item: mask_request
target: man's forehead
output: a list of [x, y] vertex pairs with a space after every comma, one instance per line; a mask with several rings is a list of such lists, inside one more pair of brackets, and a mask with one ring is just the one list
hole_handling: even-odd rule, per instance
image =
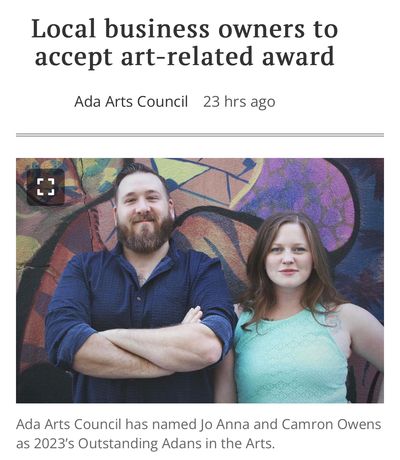
[[124, 178], [119, 185], [119, 190], [121, 195], [125, 195], [129, 193], [140, 193], [148, 191], [156, 191], [161, 193], [165, 193], [164, 187], [160, 179], [156, 175], [149, 173], [145, 173], [139, 172], [128, 175]]

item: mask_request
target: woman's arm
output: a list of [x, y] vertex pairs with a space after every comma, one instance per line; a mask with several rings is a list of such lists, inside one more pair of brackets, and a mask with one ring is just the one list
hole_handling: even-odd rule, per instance
[[[235, 360], [234, 359], [234, 351], [232, 348], [221, 363], [216, 367], [214, 377], [214, 403], [237, 403], [237, 391], [234, 373]], [[238, 318], [244, 310], [240, 304], [234, 304], [234, 310]]]
[[215, 368], [214, 383], [214, 402], [219, 403], [236, 403], [237, 401], [236, 386], [234, 376], [234, 353], [232, 349], [231, 349], [226, 356], [222, 362]]
[[[382, 374], [384, 370], [384, 338], [383, 327], [377, 319], [367, 311], [362, 308], [352, 304], [345, 304], [340, 307], [340, 315], [342, 320], [349, 332], [351, 339], [351, 350], [359, 355], [376, 367]], [[378, 402], [383, 402], [383, 382], [378, 396]]]

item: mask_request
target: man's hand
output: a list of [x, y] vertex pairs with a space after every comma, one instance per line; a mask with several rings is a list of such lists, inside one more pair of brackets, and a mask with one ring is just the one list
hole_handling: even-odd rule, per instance
[[202, 317], [203, 313], [200, 306], [198, 306], [194, 308], [190, 308], [190, 309], [186, 314], [184, 318], [181, 323], [182, 324], [195, 323], [201, 322], [200, 321]]

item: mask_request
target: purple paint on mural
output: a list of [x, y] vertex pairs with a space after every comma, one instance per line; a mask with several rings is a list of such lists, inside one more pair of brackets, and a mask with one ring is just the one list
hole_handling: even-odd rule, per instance
[[305, 213], [310, 216], [319, 228], [325, 247], [331, 251], [343, 246], [350, 239], [354, 226], [354, 206], [349, 187], [345, 178], [337, 168], [326, 160], [318, 159], [265, 159], [260, 173], [253, 187], [240, 201], [235, 210], [248, 213], [264, 218], [276, 212], [287, 210]]

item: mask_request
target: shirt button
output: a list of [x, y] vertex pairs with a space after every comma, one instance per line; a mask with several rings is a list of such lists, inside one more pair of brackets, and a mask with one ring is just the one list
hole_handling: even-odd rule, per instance
[[139, 301], [141, 301], [142, 300], [140, 296], [138, 296], [137, 299]]

